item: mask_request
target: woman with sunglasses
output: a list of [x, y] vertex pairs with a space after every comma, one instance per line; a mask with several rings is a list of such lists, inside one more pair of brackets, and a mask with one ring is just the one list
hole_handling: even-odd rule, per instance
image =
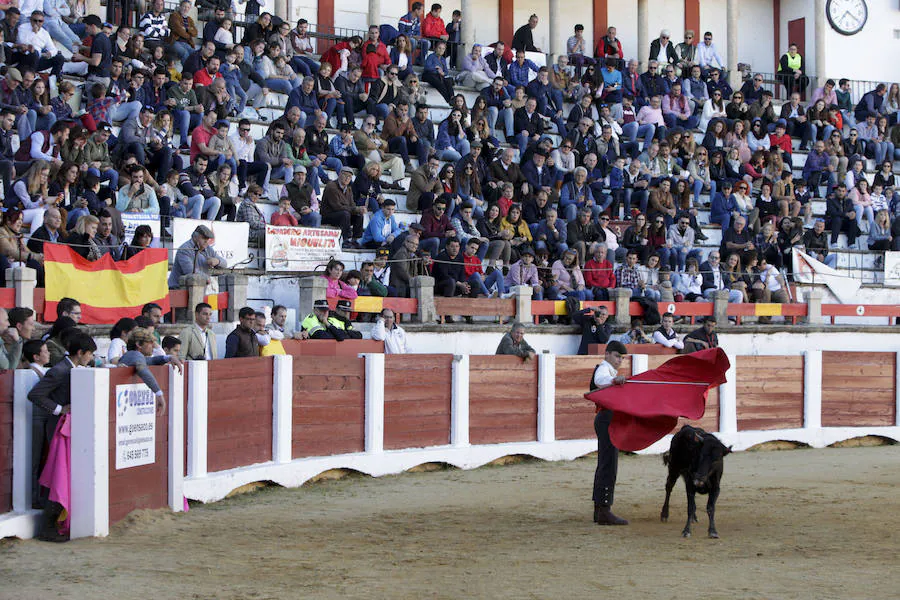
[[709, 167], [709, 157], [707, 148], [702, 146], [697, 148], [692, 158], [688, 164], [688, 170], [690, 174], [689, 180], [693, 194], [693, 206], [696, 207], [700, 206], [700, 194], [705, 191], [711, 199], [716, 193], [717, 186], [716, 182], [712, 180]]
[[698, 128], [702, 131], [707, 131], [709, 124], [715, 120], [728, 118], [726, 110], [726, 106], [720, 90], [713, 90], [709, 101], [704, 103]]
[[751, 152], [765, 151], [769, 151], [771, 145], [769, 136], [764, 123], [760, 118], [753, 119], [747, 139], [748, 145]]
[[652, 218], [647, 231], [647, 244], [650, 253], [658, 255], [660, 259], [660, 263], [674, 270], [675, 266], [674, 257], [667, 239], [668, 230], [662, 215], [656, 213]]

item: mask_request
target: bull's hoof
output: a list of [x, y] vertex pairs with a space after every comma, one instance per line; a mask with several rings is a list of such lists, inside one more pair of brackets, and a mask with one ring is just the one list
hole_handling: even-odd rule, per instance
[[683, 531], [682, 533], [682, 537], [689, 538], [687, 537], [691, 537], [691, 532], [689, 531]]
[[708, 537], [712, 539], [719, 539], [719, 534], [715, 531], [711, 531], [708, 533]]

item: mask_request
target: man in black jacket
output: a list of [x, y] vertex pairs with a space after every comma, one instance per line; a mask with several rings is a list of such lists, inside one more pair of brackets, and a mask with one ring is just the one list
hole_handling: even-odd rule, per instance
[[449, 238], [446, 244], [445, 250], [436, 257], [433, 269], [433, 276], [435, 280], [435, 293], [440, 296], [451, 297], [458, 295], [468, 295], [471, 290], [466, 278], [464, 263], [460, 250], [460, 241], [455, 238]]
[[831, 230], [831, 246], [836, 247], [839, 234], [843, 231], [847, 235], [848, 247], [853, 248], [860, 233], [853, 204], [847, 193], [845, 183], [839, 183], [835, 188], [833, 193], [827, 198], [826, 213], [826, 219]]
[[657, 96], [661, 97], [667, 94], [663, 77], [659, 75], [658, 68], [658, 62], [655, 60], [650, 60], [648, 64], [648, 70], [640, 75], [640, 81], [643, 92], [643, 104], [648, 104], [652, 97]]
[[60, 416], [69, 413], [71, 401], [71, 370], [75, 367], [81, 367], [93, 364], [94, 354], [97, 348], [92, 338], [87, 333], [76, 333], [70, 337], [67, 346], [67, 356], [47, 371], [43, 378], [28, 392], [28, 400], [34, 404], [32, 420], [32, 507], [43, 505], [44, 515], [38, 539], [59, 542], [67, 541], [68, 537], [60, 534], [56, 528], [56, 521], [63, 509], [62, 505], [49, 500], [48, 493], [41, 489], [38, 483], [42, 454], [53, 438]]
[[607, 322], [609, 314], [608, 308], [604, 306], [586, 309], [572, 315], [572, 319], [573, 323], [581, 327], [582, 335], [578, 351], [578, 355], [588, 355], [588, 344], [605, 344], [608, 342], [612, 332], [610, 326]]
[[239, 312], [239, 325], [226, 337], [226, 347], [225, 358], [250, 357], [259, 356], [259, 344], [254, 327], [256, 322], [256, 311], [249, 307], [242, 307]]
[[528, 23], [518, 28], [514, 35], [512, 42], [512, 48], [514, 51], [522, 49], [526, 52], [542, 52], [542, 50], [534, 45], [533, 36], [533, 31], [536, 27], [538, 23], [538, 19], [537, 15], [533, 14], [529, 17]]
[[544, 130], [544, 124], [543, 119], [537, 110], [537, 101], [534, 97], [529, 97], [524, 106], [516, 110], [514, 114], [514, 126], [513, 128], [516, 133], [516, 141], [519, 147], [520, 155], [524, 155], [526, 149], [530, 141], [538, 142]]

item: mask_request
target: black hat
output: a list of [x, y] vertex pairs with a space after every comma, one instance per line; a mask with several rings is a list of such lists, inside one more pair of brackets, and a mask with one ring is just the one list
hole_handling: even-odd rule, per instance
[[535, 257], [535, 253], [534, 252], [529, 245], [524, 247], [519, 250], [519, 252], [520, 256], [529, 255], [533, 257]]
[[316, 309], [329, 310], [330, 308], [327, 300], [315, 300], [314, 303], [313, 308]]
[[343, 311], [348, 311], [352, 310], [352, 303], [348, 300], [338, 300], [336, 308]]
[[[83, 18], [82, 22], [86, 25], [91, 25], [102, 29], [103, 23], [98, 16], [93, 14], [89, 14]], [[7, 11], [10, 12], [10, 10]]]

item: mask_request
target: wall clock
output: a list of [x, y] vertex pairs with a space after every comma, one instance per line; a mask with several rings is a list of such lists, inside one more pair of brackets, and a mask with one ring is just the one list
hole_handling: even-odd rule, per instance
[[862, 30], [867, 20], [868, 12], [867, 5], [865, 0], [828, 0], [826, 6], [826, 14], [829, 22], [833, 29], [839, 33], [847, 36], [854, 35]]

